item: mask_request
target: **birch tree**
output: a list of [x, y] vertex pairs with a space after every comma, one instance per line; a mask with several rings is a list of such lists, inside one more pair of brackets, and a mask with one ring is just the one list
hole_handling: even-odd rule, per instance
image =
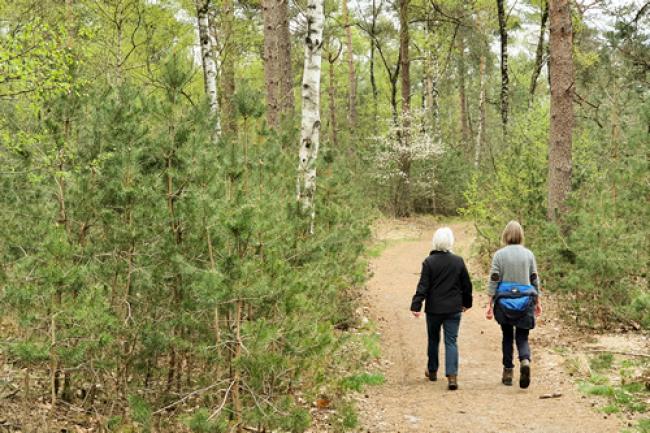
[[209, 12], [210, 0], [200, 0], [196, 2], [199, 35], [199, 39], [201, 50], [202, 65], [204, 78], [204, 89], [207, 96], [211, 114], [213, 117], [213, 125], [212, 138], [215, 143], [218, 138], [221, 131], [218, 113], [219, 108], [218, 103], [217, 80], [217, 69], [215, 60], [213, 56], [213, 43], [209, 29]]
[[297, 188], [297, 200], [303, 215], [310, 215], [310, 233], [313, 233], [313, 229], [315, 214], [314, 200], [316, 187], [316, 164], [319, 147], [321, 121], [320, 120], [320, 89], [322, 38], [324, 22], [324, 0], [309, 0], [306, 11], [307, 25], [305, 40], [304, 65], [302, 85], [302, 113]]

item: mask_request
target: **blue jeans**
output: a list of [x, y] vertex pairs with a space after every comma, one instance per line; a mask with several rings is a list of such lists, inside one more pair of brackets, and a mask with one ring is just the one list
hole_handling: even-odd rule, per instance
[[458, 361], [459, 357], [458, 353], [457, 342], [461, 317], [461, 312], [448, 314], [426, 314], [428, 338], [428, 363], [427, 367], [430, 372], [437, 372], [439, 365], [438, 355], [440, 339], [440, 328], [443, 327], [444, 331], [445, 357], [445, 368], [447, 376], [454, 376], [458, 374]]
[[530, 361], [531, 357], [531, 353], [529, 343], [528, 344], [529, 329], [524, 329], [507, 325], [501, 325], [503, 339], [502, 337], [503, 366], [506, 368], [514, 368], [513, 359], [513, 339], [516, 343], [520, 361], [526, 359]]

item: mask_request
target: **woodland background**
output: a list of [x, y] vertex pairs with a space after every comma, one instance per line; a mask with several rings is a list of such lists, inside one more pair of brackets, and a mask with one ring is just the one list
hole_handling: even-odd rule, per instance
[[[354, 326], [359, 293], [366, 277], [365, 252], [372, 220], [382, 213], [399, 217], [422, 213], [472, 218], [479, 233], [479, 254], [488, 261], [506, 221], [516, 218], [526, 227], [528, 246], [536, 252], [546, 288], [564, 299], [567, 318], [582, 327], [650, 329], [649, 132], [650, 4], [646, 2], [568, 1], [407, 0], [321, 1], [245, 0], [0, 0], [0, 308], [2, 319], [1, 356], [22, 371], [26, 421], [33, 401], [61, 408], [84, 407], [96, 427], [105, 431], [226, 431], [232, 429], [303, 431], [311, 424], [309, 404], [323, 394], [340, 395], [374, 379], [354, 373], [373, 348], [346, 330]], [[304, 61], [322, 81], [320, 88], [302, 84]], [[353, 408], [339, 407], [338, 429], [347, 429]], [[307, 129], [304, 116], [321, 114], [316, 128]], [[313, 39], [320, 20], [324, 22], [322, 38]]]

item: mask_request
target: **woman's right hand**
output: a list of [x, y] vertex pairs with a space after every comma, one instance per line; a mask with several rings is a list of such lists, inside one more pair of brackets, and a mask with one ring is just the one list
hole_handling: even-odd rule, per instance
[[492, 304], [488, 305], [486, 309], [485, 316], [487, 320], [492, 320], [494, 315]]

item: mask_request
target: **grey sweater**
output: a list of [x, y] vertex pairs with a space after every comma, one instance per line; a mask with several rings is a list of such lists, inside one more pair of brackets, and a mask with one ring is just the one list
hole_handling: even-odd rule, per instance
[[494, 297], [499, 282], [503, 281], [512, 282], [529, 285], [533, 285], [537, 290], [540, 295], [540, 280], [537, 271], [536, 261], [533, 253], [528, 249], [521, 245], [509, 245], [497, 251], [493, 257], [488, 286], [487, 294]]

